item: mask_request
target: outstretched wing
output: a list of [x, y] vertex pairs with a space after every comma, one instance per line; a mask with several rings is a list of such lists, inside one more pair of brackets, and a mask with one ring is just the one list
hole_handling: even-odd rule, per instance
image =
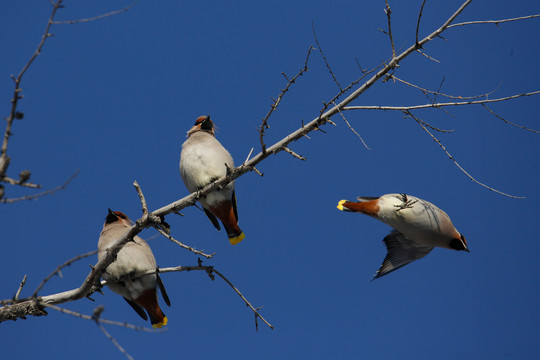
[[420, 246], [408, 239], [401, 233], [394, 230], [383, 239], [387, 249], [387, 254], [380, 268], [374, 275], [372, 280], [379, 278], [410, 263], [427, 255], [433, 248], [428, 246]]

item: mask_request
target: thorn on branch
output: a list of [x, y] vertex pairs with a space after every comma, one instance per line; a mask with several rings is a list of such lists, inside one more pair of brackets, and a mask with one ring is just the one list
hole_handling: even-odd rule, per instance
[[251, 169], [260, 176], [263, 177], [264, 175], [264, 173], [260, 172], [255, 166], [251, 166]]
[[296, 158], [305, 162], [306, 158], [296, 153], [287, 147], [283, 147], [283, 150], [290, 154]]

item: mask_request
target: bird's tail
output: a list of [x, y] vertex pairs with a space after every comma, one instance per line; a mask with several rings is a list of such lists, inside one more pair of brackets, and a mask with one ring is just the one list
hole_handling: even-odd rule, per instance
[[153, 328], [160, 328], [168, 324], [168, 320], [167, 318], [159, 306], [157, 298], [157, 293], [155, 288], [144, 291], [140, 297], [136, 299], [137, 304], [138, 304], [144, 308], [148, 314]]
[[[240, 229], [240, 234], [236, 233], [238, 232], [229, 233], [229, 231], [227, 231], [228, 233], [229, 242], [233, 245], [235, 245], [242, 241], [245, 237], [245, 235]], [[228, 228], [227, 230], [229, 230]]]
[[342, 211], [353, 211], [346, 206], [351, 203], [350, 201], [346, 200], [341, 200], [338, 202], [337, 209], [338, 209]]
[[368, 215], [372, 216], [376, 216], [377, 212], [378, 212], [379, 208], [377, 201], [378, 198], [371, 198], [366, 197], [362, 198], [358, 198], [359, 202], [355, 202], [346, 200], [342, 200], [338, 202], [337, 208], [342, 211], [355, 212], [359, 212]]
[[221, 220], [226, 231], [230, 242], [233, 245], [235, 245], [242, 241], [245, 237], [245, 235], [238, 225], [237, 211], [235, 211], [235, 207], [233, 202], [225, 201], [215, 206], [210, 208], [211, 213]]

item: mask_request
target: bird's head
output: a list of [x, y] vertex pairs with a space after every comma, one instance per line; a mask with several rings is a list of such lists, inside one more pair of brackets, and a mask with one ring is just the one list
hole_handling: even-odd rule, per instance
[[210, 118], [211, 117], [207, 115], [205, 116], [199, 116], [196, 120], [196, 121], [194, 125], [188, 132], [188, 136], [193, 133], [199, 131], [205, 131], [213, 135], [215, 135], [214, 130], [214, 125]]
[[470, 252], [469, 247], [468, 249], [467, 243], [464, 236], [461, 234], [459, 234], [459, 238], [454, 238], [450, 241], [449, 246], [452, 249], [460, 251], [461, 250], [468, 252]]
[[113, 211], [110, 209], [108, 209], [108, 213], [105, 222], [105, 226], [110, 224], [119, 223], [127, 226], [131, 226], [131, 223], [128, 217], [123, 213], [119, 211]]

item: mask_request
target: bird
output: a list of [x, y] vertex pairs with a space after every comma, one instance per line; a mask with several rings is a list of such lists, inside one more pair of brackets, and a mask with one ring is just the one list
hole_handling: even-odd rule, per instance
[[[187, 139], [182, 145], [179, 167], [182, 180], [190, 193], [196, 192], [212, 182], [228, 174], [230, 170], [234, 168], [234, 163], [232, 157], [229, 153], [215, 137], [214, 125], [209, 116], [199, 116], [193, 126], [187, 133]], [[238, 225], [238, 214], [234, 180], [223, 187], [204, 196], [199, 199], [204, 211], [217, 230], [221, 230], [218, 218], [222, 223], [225, 229], [230, 243], [234, 246], [244, 239], [245, 235]]]
[[[168, 320], [159, 305], [157, 295], [156, 287], [158, 287], [166, 304], [170, 307], [170, 301], [160, 277], [157, 273], [140, 276], [148, 271], [157, 269], [156, 261], [149, 245], [139, 236], [135, 236], [132, 241], [126, 243], [118, 253], [115, 260], [107, 267], [102, 276], [111, 290], [124, 297], [128, 304], [146, 321], [149, 317], [153, 328], [160, 328], [167, 324]], [[122, 212], [109, 209], [98, 243], [98, 262], [107, 257], [108, 249], [131, 228], [131, 223], [128, 217]]]
[[465, 238], [454, 226], [449, 216], [435, 205], [427, 201], [414, 196], [403, 194], [387, 194], [379, 197], [358, 197], [356, 202], [345, 200], [339, 201], [337, 208], [342, 211], [363, 213], [391, 226], [394, 230], [383, 239], [387, 249], [387, 254], [381, 266], [374, 276], [372, 280], [379, 278], [427, 255], [434, 247], [438, 247], [462, 251], [470, 252]]

